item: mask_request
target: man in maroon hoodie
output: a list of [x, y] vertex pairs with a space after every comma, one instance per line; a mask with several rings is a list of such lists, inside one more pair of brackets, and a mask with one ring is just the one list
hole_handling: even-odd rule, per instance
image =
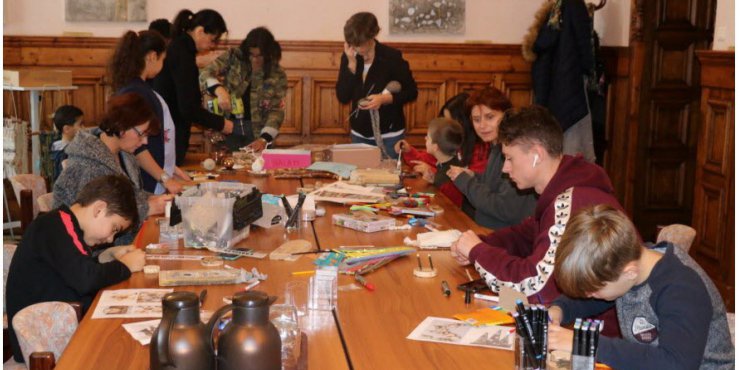
[[499, 127], [499, 136], [505, 161], [503, 169], [520, 190], [533, 188], [539, 196], [533, 217], [527, 218], [518, 225], [502, 229], [481, 238], [470, 230], [464, 233], [451, 250], [453, 257], [463, 265], [472, 264], [495, 293], [502, 285], [527, 294], [530, 303], [550, 304], [560, 294], [553, 277], [555, 253], [570, 216], [582, 207], [600, 204], [608, 204], [618, 209], [622, 209], [613, 194], [613, 188], [607, 174], [602, 168], [584, 160], [580, 155], [576, 157], [562, 154], [563, 146], [563, 135], [560, 126], [551, 114], [541, 105], [507, 111]]

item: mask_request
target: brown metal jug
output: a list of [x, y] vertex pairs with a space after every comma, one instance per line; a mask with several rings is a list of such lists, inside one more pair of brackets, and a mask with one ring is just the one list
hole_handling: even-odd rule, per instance
[[269, 306], [277, 299], [259, 291], [238, 292], [232, 299], [232, 304], [221, 308], [214, 313], [208, 324], [206, 329], [208, 333], [212, 333], [217, 324], [226, 313], [233, 311], [232, 319], [221, 332], [218, 337], [216, 361], [218, 370], [281, 370], [281, 339], [278, 331], [269, 320]]
[[150, 345], [150, 370], [215, 370], [215, 362], [211, 341], [206, 332], [204, 325], [200, 322], [199, 300], [195, 293], [182, 291], [165, 294], [162, 300], [163, 310], [163, 316], [160, 324], [153, 334]]

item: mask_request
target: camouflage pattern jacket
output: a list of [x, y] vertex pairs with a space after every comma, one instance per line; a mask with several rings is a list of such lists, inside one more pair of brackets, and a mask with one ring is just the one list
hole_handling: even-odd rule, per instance
[[201, 70], [200, 77], [200, 82], [205, 91], [212, 93], [218, 85], [222, 85], [234, 97], [241, 98], [249, 88], [250, 96], [250, 111], [253, 127], [254, 137], [257, 138], [266, 134], [273, 140], [277, 137], [281, 125], [285, 116], [285, 104], [284, 100], [287, 89], [287, 79], [284, 70], [278, 65], [273, 66], [270, 75], [266, 79], [261, 70], [253, 74], [249, 59], [245, 58], [239, 48], [230, 48], [211, 63]]

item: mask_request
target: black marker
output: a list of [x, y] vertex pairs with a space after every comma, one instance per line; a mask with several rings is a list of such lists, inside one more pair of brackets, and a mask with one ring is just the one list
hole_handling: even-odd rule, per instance
[[207, 295], [207, 289], [204, 289], [200, 292], [199, 297], [200, 306], [202, 306]]
[[579, 346], [580, 346], [579, 350], [579, 354], [583, 356], [587, 356], [588, 342], [589, 341], [588, 334], [588, 330], [590, 325], [590, 321], [583, 321], [580, 330], [580, 337], [579, 342], [580, 340]]
[[528, 333], [526, 327], [525, 316], [518, 313], [519, 312], [515, 312], [511, 314], [515, 321], [517, 331], [521, 338], [524, 344], [524, 348], [528, 358], [533, 363], [537, 361], [538, 357], [535, 353], [535, 349], [532, 343], [531, 338]]
[[451, 291], [448, 284], [444, 279], [441, 284], [443, 294], [448, 297], [451, 295]]
[[598, 324], [595, 320], [591, 325], [589, 329], [589, 353], [588, 353], [590, 357], [595, 357], [596, 351], [596, 342], [598, 339], [599, 332], [597, 330], [597, 326]]
[[577, 318], [574, 325], [574, 330], [572, 346], [572, 354], [575, 355], [579, 355], [578, 351], [580, 347], [580, 340], [579, 342], [581, 323], [582, 325], [582, 320], [579, 318]]

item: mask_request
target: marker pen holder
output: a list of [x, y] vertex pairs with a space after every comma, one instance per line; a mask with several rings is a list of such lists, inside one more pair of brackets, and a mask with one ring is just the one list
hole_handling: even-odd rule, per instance
[[595, 370], [595, 358], [591, 356], [576, 355], [572, 355], [571, 360], [571, 370]]
[[517, 334], [514, 343], [514, 353], [515, 357], [514, 366], [514, 370], [531, 370], [546, 369], [547, 357], [547, 352], [545, 352], [544, 357], [540, 359], [533, 358], [527, 351], [524, 338]]

